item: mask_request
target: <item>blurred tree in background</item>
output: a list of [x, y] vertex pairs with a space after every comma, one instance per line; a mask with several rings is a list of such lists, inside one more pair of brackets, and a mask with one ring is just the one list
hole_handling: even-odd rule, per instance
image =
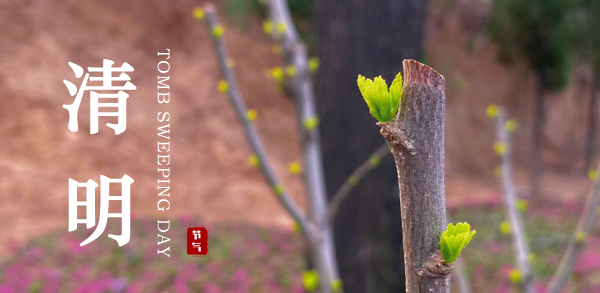
[[542, 133], [545, 122], [545, 111], [544, 100], [547, 93], [555, 92], [562, 89], [568, 84], [570, 67], [570, 56], [573, 38], [569, 35], [568, 15], [571, 7], [568, 0], [495, 0], [493, 5], [492, 14], [488, 29], [491, 39], [499, 45], [500, 50], [499, 55], [500, 61], [507, 63], [518, 62], [525, 62], [536, 75], [536, 97], [532, 136], [531, 186], [533, 195], [538, 196], [540, 192], [539, 187], [539, 180], [542, 173], [543, 165], [541, 152], [542, 142]]
[[[321, 66], [317, 74], [316, 84], [317, 106], [321, 121], [322, 146], [328, 195], [333, 195], [355, 168], [368, 159], [372, 152], [384, 143], [375, 120], [370, 115], [366, 104], [361, 97], [356, 84], [357, 76], [361, 74], [370, 77], [381, 74], [384, 78], [391, 81], [402, 68], [403, 59], [419, 59], [422, 51], [423, 29], [426, 10], [426, 1], [388, 0], [321, 0], [316, 2], [315, 18], [316, 54], [321, 60]], [[404, 278], [402, 240], [397, 177], [394, 164], [389, 156], [379, 168], [363, 179], [342, 204], [335, 220], [334, 230], [340, 271], [346, 292], [404, 292]]]
[[593, 71], [592, 86], [589, 107], [589, 122], [585, 145], [585, 168], [587, 169], [591, 167], [596, 148], [597, 116], [596, 112], [597, 104], [597, 94], [600, 88], [600, 1], [594, 0], [578, 0], [572, 16], [573, 21], [572, 34], [576, 40], [575, 44], [577, 57], [583, 62], [591, 65]]

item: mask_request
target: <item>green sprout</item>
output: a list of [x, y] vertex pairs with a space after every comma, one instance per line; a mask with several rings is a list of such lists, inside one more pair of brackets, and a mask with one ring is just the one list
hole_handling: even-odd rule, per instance
[[509, 119], [505, 124], [505, 130], [511, 133], [515, 131], [518, 127], [518, 123], [513, 119]]
[[302, 282], [306, 291], [312, 292], [313, 291], [317, 289], [319, 282], [319, 278], [318, 274], [316, 270], [311, 270], [303, 272], [302, 278]]
[[446, 231], [442, 233], [440, 241], [440, 245], [443, 258], [445, 262], [449, 264], [455, 261], [460, 256], [460, 252], [464, 249], [471, 240], [476, 232], [475, 230], [471, 231], [469, 223], [458, 223], [455, 227], [451, 222], [447, 227]]
[[315, 129], [318, 125], [320, 121], [319, 117], [317, 116], [312, 116], [314, 117], [309, 117], [304, 119], [303, 121], [303, 125], [305, 129], [310, 131], [311, 130]]
[[289, 165], [289, 170], [291, 174], [296, 175], [300, 175], [302, 171], [301, 165], [297, 162], [291, 162]]
[[499, 108], [497, 105], [493, 104], [492, 104], [487, 107], [486, 112], [489, 118], [495, 118], [497, 117], [499, 112]]
[[250, 165], [256, 168], [260, 167], [260, 161], [259, 157], [255, 154], [253, 154], [248, 157], [248, 161]]
[[249, 121], [254, 121], [257, 117], [257, 111], [253, 109], [249, 109], [247, 112], [246, 117]]
[[585, 236], [587, 236], [585, 232], [577, 232], [576, 237], [576, 243], [579, 244], [580, 244], [584, 243], [587, 237]]
[[520, 284], [522, 281], [522, 275], [520, 271], [516, 269], [512, 269], [509, 275], [509, 277], [512, 283], [516, 284]]
[[499, 228], [502, 234], [507, 235], [511, 233], [512, 229], [511, 225], [508, 222], [504, 221], [500, 224]]
[[213, 36], [217, 39], [221, 38], [225, 31], [224, 27], [221, 25], [217, 25], [213, 27], [212, 32]]
[[229, 83], [227, 81], [223, 80], [220, 80], [218, 84], [218, 90], [223, 93], [227, 93], [229, 90]]
[[496, 142], [494, 145], [494, 150], [497, 155], [502, 156], [507, 153], [508, 148], [507, 144], [503, 142]]
[[596, 169], [589, 169], [588, 172], [588, 176], [592, 181], [596, 181], [600, 179], [600, 177]]
[[515, 205], [517, 209], [518, 210], [522, 212], [526, 212], [528, 208], [528, 201], [523, 199], [516, 201]]
[[197, 20], [203, 20], [205, 17], [205, 13], [203, 8], [201, 7], [195, 7], [192, 12], [193, 17]]
[[297, 71], [296, 67], [292, 65], [288, 65], [286, 68], [286, 74], [291, 77], [292, 77], [296, 76], [297, 72]]
[[357, 83], [362, 95], [370, 110], [371, 115], [380, 122], [388, 122], [392, 120], [397, 113], [402, 93], [402, 78], [399, 72], [388, 89], [386, 82], [381, 76], [375, 77], [374, 80], [368, 79], [361, 75], [358, 76]]
[[333, 292], [342, 292], [343, 287], [342, 282], [341, 280], [337, 279], [331, 283], [331, 288]]
[[320, 60], [316, 57], [311, 57], [309, 60], [309, 71], [312, 73], [316, 72], [318, 69], [320, 65]]
[[271, 35], [273, 31], [273, 23], [271, 21], [267, 20], [263, 22], [263, 30], [266, 34]]
[[278, 83], [282, 83], [284, 81], [285, 77], [285, 75], [281, 67], [275, 67], [271, 69], [269, 73], [270, 73], [271, 77]]
[[277, 196], [279, 196], [283, 195], [284, 191], [284, 189], [283, 185], [279, 184], [274, 187], [274, 192], [275, 192]]
[[369, 159], [369, 161], [372, 167], [378, 167], [381, 161], [381, 158], [377, 155], [372, 155]]

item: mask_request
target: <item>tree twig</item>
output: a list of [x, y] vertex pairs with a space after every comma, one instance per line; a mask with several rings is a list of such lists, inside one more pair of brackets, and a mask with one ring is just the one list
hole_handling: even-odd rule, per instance
[[359, 183], [361, 179], [371, 171], [379, 166], [381, 159], [385, 158], [390, 152], [389, 146], [385, 144], [380, 147], [365, 161], [351, 174], [334, 195], [329, 203], [328, 214], [328, 218], [331, 223], [333, 221], [341, 203], [345, 200], [355, 186]]
[[444, 183], [444, 151], [445, 79], [430, 67], [413, 60], [404, 60], [404, 82], [399, 109], [394, 119], [389, 122], [378, 123], [381, 127], [381, 133], [387, 141], [395, 160], [399, 183], [405, 268], [406, 290], [411, 293], [426, 292], [450, 293], [450, 273], [453, 265], [445, 263], [439, 250], [440, 237], [446, 228], [445, 190]]
[[583, 212], [581, 216], [576, 229], [571, 239], [567, 249], [560, 262], [557, 270], [550, 283], [548, 291], [550, 293], [559, 293], [565, 285], [579, 255], [585, 244], [586, 237], [596, 220], [597, 209], [600, 203], [600, 181], [598, 177], [600, 173], [600, 162], [597, 168], [596, 178], [592, 178], [593, 182], [587, 197]]
[[[267, 180], [277, 195], [278, 198], [286, 210], [294, 219], [308, 238], [314, 240], [318, 234], [313, 224], [303, 215], [301, 211], [285, 190], [276, 175], [271, 165], [259, 134], [254, 125], [247, 117], [247, 109], [242, 95], [238, 86], [234, 71], [227, 65], [228, 55], [226, 47], [222, 37], [214, 37], [217, 56], [225, 79], [228, 83], [228, 92], [230, 100], [241, 123], [249, 143], [259, 160], [259, 164]], [[211, 32], [219, 25], [218, 17], [215, 6], [211, 3], [206, 3], [205, 8], [207, 23]]]
[[507, 120], [506, 113], [503, 109], [499, 109], [496, 118], [496, 129], [498, 142], [502, 145], [501, 157], [502, 165], [502, 180], [504, 191], [504, 201], [506, 210], [510, 222], [514, 249], [517, 255], [517, 265], [522, 278], [521, 284], [525, 293], [534, 293], [533, 279], [528, 261], [528, 249], [524, 237], [524, 230], [522, 221], [516, 206], [516, 196], [513, 179], [513, 170], [511, 146], [511, 138], [506, 126]]

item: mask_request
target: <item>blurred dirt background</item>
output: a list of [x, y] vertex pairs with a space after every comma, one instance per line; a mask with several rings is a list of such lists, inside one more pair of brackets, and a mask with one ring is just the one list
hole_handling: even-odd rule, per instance
[[[220, 74], [206, 27], [192, 19], [191, 10], [203, 1], [173, 1], [111, 0], [103, 1], [1, 0], [0, 5], [0, 127], [0, 220], [3, 224], [0, 235], [0, 254], [6, 254], [8, 246], [18, 244], [36, 235], [67, 225], [68, 178], [83, 182], [91, 179], [98, 182], [101, 174], [115, 179], [127, 174], [135, 180], [132, 189], [132, 213], [136, 216], [159, 216], [164, 214], [156, 209], [156, 173], [157, 111], [171, 111], [171, 208], [163, 217], [174, 218], [188, 214], [200, 215], [205, 222], [243, 221], [266, 226], [287, 226], [291, 223], [257, 170], [248, 163], [250, 152], [241, 128], [225, 96], [216, 90]], [[463, 1], [451, 10], [443, 10], [439, 0], [430, 2], [426, 31], [425, 60], [447, 78], [446, 145], [447, 200], [450, 207], [493, 204], [500, 201], [498, 183], [492, 172], [497, 162], [493, 152], [494, 126], [484, 113], [489, 103], [505, 105], [520, 125], [515, 138], [519, 191], [527, 193], [530, 126], [533, 109], [533, 79], [524, 68], [507, 68], [496, 63], [496, 50], [481, 32], [488, 6], [478, 1]], [[293, 102], [280, 93], [265, 72], [283, 62], [271, 51], [271, 39], [262, 33], [260, 18], [252, 18], [245, 30], [236, 29], [222, 14], [227, 30], [225, 36], [248, 107], [258, 110], [257, 124], [277, 170], [296, 200], [304, 206], [304, 190], [301, 180], [288, 172], [288, 163], [301, 160]], [[574, 71], [570, 88], [548, 100], [548, 118], [544, 136], [544, 157], [547, 167], [543, 183], [546, 194], [567, 201], [575, 201], [584, 196], [589, 184], [582, 166], [590, 77], [589, 69], [581, 68]], [[130, 75], [138, 90], [129, 93], [127, 131], [117, 137], [100, 119], [100, 132], [95, 135], [89, 135], [89, 103], [82, 103], [79, 113], [79, 133], [67, 130], [68, 112], [61, 107], [74, 101], [61, 80], [66, 79], [78, 83], [67, 63], [71, 61], [84, 67], [101, 67], [102, 59], [114, 60], [116, 67], [127, 61], [136, 69]], [[171, 103], [164, 108], [156, 102], [157, 51], [171, 50]]]

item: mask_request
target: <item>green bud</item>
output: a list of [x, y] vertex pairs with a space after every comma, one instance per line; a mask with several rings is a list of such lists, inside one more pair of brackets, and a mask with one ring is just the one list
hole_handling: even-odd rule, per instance
[[254, 121], [257, 117], [257, 111], [253, 109], [249, 109], [247, 112], [246, 116], [249, 121]]
[[443, 258], [445, 262], [449, 264], [455, 261], [459, 256], [461, 252], [467, 245], [471, 240], [476, 232], [475, 230], [471, 231], [469, 223], [458, 223], [455, 227], [451, 222], [448, 226], [446, 231], [442, 233], [440, 240], [440, 245]]
[[520, 284], [522, 281], [522, 275], [520, 271], [516, 269], [512, 269], [514, 270], [511, 270], [509, 277], [512, 283], [516, 284]]
[[275, 67], [270, 70], [270, 74], [273, 79], [278, 83], [282, 83], [284, 81], [285, 77], [285, 75], [281, 67]]
[[217, 39], [221, 38], [225, 31], [224, 27], [221, 25], [217, 25], [213, 27], [212, 32], [213, 36]]
[[278, 32], [278, 33], [282, 34], [286, 32], [287, 30], [286, 24], [282, 21], [281, 20], [278, 24], [277, 22], [276, 28]]
[[305, 129], [310, 131], [318, 126], [320, 120], [319, 117], [318, 117], [314, 116], [316, 117], [305, 118], [303, 122], [303, 125]]
[[274, 187], [274, 192], [275, 190], [276, 195], [281, 196], [283, 194], [284, 190], [283, 185], [279, 184]]
[[369, 161], [372, 167], [376, 167], [379, 166], [380, 162], [381, 162], [381, 158], [380, 157], [376, 155], [372, 155], [369, 159]]
[[507, 222], [505, 221], [501, 223], [499, 228], [502, 234], [507, 235], [511, 233], [512, 229], [511, 225]]
[[496, 142], [494, 145], [494, 150], [497, 155], [501, 156], [505, 154], [507, 154], [506, 153], [508, 149], [507, 144], [502, 142]]
[[518, 127], [518, 123], [513, 119], [509, 119], [505, 124], [505, 130], [511, 133], [515, 131]]
[[342, 292], [343, 288], [342, 283], [342, 281], [338, 279], [335, 279], [331, 284], [331, 288], [333, 292]]
[[266, 19], [263, 23], [263, 30], [266, 34], [271, 35], [273, 31], [273, 23], [271, 21], [267, 20]]
[[488, 116], [488, 117], [492, 118], [496, 118], [498, 114], [499, 110], [499, 107], [497, 105], [493, 104], [492, 104], [487, 107], [486, 112]]
[[596, 169], [589, 169], [588, 172], [588, 177], [593, 181], [595, 181], [599, 180], [600, 176], [598, 176], [598, 173]]
[[198, 20], [203, 20], [205, 17], [205, 13], [203, 8], [201, 7], [195, 7], [192, 12], [193, 17]]
[[356, 176], [352, 175], [347, 179], [347, 180], [350, 185], [355, 186], [357, 183], [358, 185], [359, 180]]
[[320, 65], [320, 62], [318, 58], [316, 57], [311, 57], [309, 60], [309, 64], [308, 64], [310, 73], [313, 73], [317, 71]]
[[316, 270], [311, 270], [303, 272], [302, 278], [302, 282], [305, 289], [307, 291], [311, 292], [317, 289], [319, 282], [319, 276]]
[[295, 175], [300, 175], [302, 171], [301, 166], [298, 162], [293, 162], [289, 164], [289, 169], [290, 173], [294, 174]]
[[576, 242], [577, 244], [581, 244], [585, 242], [586, 238], [586, 233], [582, 232], [577, 232], [576, 237]]
[[516, 201], [515, 205], [517, 209], [518, 210], [522, 212], [526, 212], [528, 208], [528, 201], [523, 199]]
[[227, 93], [229, 90], [229, 83], [227, 81], [223, 80], [220, 80], [218, 84], [218, 90], [223, 93]]
[[402, 78], [400, 73], [398, 73], [388, 90], [386, 82], [381, 76], [376, 77], [372, 80], [359, 75], [357, 82], [362, 95], [370, 110], [371, 115], [380, 122], [388, 122], [392, 120], [397, 113], [402, 93]]

